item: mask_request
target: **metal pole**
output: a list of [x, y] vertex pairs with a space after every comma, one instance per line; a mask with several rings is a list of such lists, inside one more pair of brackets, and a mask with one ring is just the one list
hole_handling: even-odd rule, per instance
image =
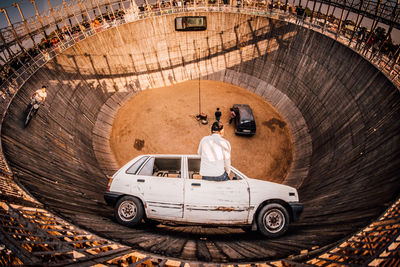
[[118, 19], [116, 17], [111, 3], [110, 0], [108, 0], [111, 10], [115, 20]]
[[17, 7], [18, 11], [19, 11], [20, 15], [25, 27], [27, 33], [33, 42], [34, 45], [36, 45], [33, 36], [32, 36], [27, 23], [24, 16], [19, 4], [17, 3], [13, 3], [13, 6]]
[[378, 52], [379, 54], [384, 45], [385, 41], [389, 39], [390, 36], [393, 29], [393, 22], [398, 20], [397, 19], [399, 14], [398, 9], [398, 4], [397, 2], [394, 10], [393, 10], [391, 18], [391, 22], [387, 33], [379, 48]]
[[48, 38], [47, 34], [44, 28], [43, 22], [37, 7], [35, 0], [31, 0], [31, 2], [34, 6], [37, 16], [38, 19], [46, 39]]
[[346, 15], [345, 20], [346, 22], [348, 19], [348, 18], [350, 11], [353, 7], [354, 3], [354, 0], [352, 0], [350, 7]]
[[314, 14], [316, 3], [316, 1], [314, 1], [313, 6], [312, 12], [310, 20], [310, 24], [311, 23], [313, 22]]
[[377, 16], [378, 12], [381, 7], [382, 0], [379, 0], [378, 3], [376, 10], [375, 9], [374, 19], [373, 24], [372, 22], [370, 33], [372, 33], [374, 31], [377, 24]]
[[336, 34], [336, 38], [337, 38], [341, 29], [342, 25], [342, 21], [343, 17], [346, 4], [346, 0], [344, 0], [344, 7], [342, 9], [340, 18], [337, 29]]
[[5, 14], [6, 18], [11, 29], [17, 43], [22, 51], [24, 51], [25, 50], [21, 43], [17, 34], [14, 28], [12, 23], [11, 22], [6, 9], [1, 7], [0, 12]]
[[[13, 6], [17, 7], [18, 10], [21, 16], [21, 18], [24, 24], [27, 34], [31, 39], [33, 43], [34, 46], [36, 46], [36, 43], [34, 39], [29, 30], [29, 28], [22, 11], [18, 3], [13, 3]], [[33, 61], [33, 57], [29, 54], [31, 53], [27, 53], [27, 54]]]
[[320, 26], [318, 20], [321, 13], [322, 3], [323, 2], [321, 2], [317, 12], [317, 16], [316, 20], [317, 18], [317, 22], [318, 28]]
[[303, 19], [304, 23], [305, 21], [307, 16], [306, 13], [306, 8], [308, 7], [309, 1], [310, 0], [307, 0], [306, 5], [304, 10]]
[[64, 27], [66, 27], [68, 34], [69, 32], [70, 39], [72, 39], [74, 41], [73, 35], [68, 26], [65, 22], [65, 21], [62, 17], [62, 21], [64, 25]]
[[198, 87], [199, 95], [199, 116], [201, 113], [201, 95], [200, 80], [200, 47], [199, 50], [199, 54], [198, 59], [199, 63], [198, 67], [199, 65], [199, 81], [198, 79], [199, 83], [199, 89]]
[[60, 38], [58, 32], [57, 34], [57, 29], [54, 29], [55, 28], [51, 26], [53, 25], [51, 24], [49, 19], [47, 16], [47, 20], [48, 24], [53, 30], [53, 31], [59, 40], [60, 43], [62, 43], [62, 39]]
[[[377, 7], [375, 11], [375, 14], [373, 24], [371, 26], [369, 37], [367, 41], [365, 42], [367, 43], [369, 42], [376, 27], [378, 22], [377, 21], [377, 16], [378, 12], [381, 7], [382, 0], [379, 0], [378, 3]], [[382, 8], [381, 15], [383, 12], [384, 8]]]
[[[76, 21], [77, 21], [79, 28], [83, 35], [86, 37], [85, 31], [85, 27], [84, 26], [80, 24], [79, 19], [77, 18], [75, 13], [73, 13], [73, 17], [74, 16]], [[71, 36], [74, 41], [75, 42], [76, 42], [72, 35]]]
[[54, 11], [51, 5], [51, 4], [50, 0], [46, 0], [48, 1], [49, 9], [53, 19], [57, 29], [58, 31], [59, 29], [56, 19], [54, 15]]
[[[63, 3], [64, 9], [66, 10], [67, 16], [69, 19], [70, 13], [69, 9], [65, 1], [64, 0], [62, 1]], [[72, 23], [70, 19], [69, 20], [71, 28], [72, 27]]]
[[84, 5], [86, 13], [89, 19], [89, 21], [93, 21], [94, 19], [91, 18], [90, 14], [87, 9], [86, 4]]
[[[36, 28], [38, 32], [40, 32], [39, 28], [37, 24], [37, 20], [35, 20], [33, 21]], [[42, 53], [44, 52], [40, 49], [40, 45], [37, 46], [37, 47], [40, 52]], [[45, 38], [47, 38], [46, 35]]]
[[[10, 49], [1, 31], [0, 32], [0, 39], [4, 44], [8, 53], [9, 59], [7, 60], [11, 60], [14, 56], [14, 55]], [[5, 53], [4, 54], [6, 57]]]
[[329, 15], [330, 5], [331, 7], [331, 1], [329, 0], [329, 4], [327, 10], [327, 12], [325, 16], [324, 24], [322, 32], [326, 31], [325, 30], [327, 19]]
[[354, 34], [359, 31], [358, 30], [358, 29], [364, 16], [364, 12], [360, 21], [359, 20], [359, 19], [362, 8], [364, 0], [361, 0], [360, 3], [359, 12], [358, 10], [357, 17], [354, 30], [350, 39], [348, 46], [350, 46], [352, 41], [354, 37]]
[[[66, 12], [68, 18], [70, 15], [69, 10], [65, 1], [66, 0], [62, 0], [63, 5]], [[72, 24], [70, 20], [70, 25], [72, 28]]]
[[[102, 14], [101, 10], [97, 2], [96, 0], [96, 5], [99, 11], [100, 17]], [[93, 8], [93, 1], [91, 0], [90, 1], [92, 5], [92, 10], [96, 11], [95, 10], [95, 8]], [[95, 18], [96, 20], [96, 16], [95, 14]]]

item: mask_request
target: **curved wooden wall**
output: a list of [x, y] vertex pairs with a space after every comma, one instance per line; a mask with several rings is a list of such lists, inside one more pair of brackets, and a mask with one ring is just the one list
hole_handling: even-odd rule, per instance
[[[327, 37], [292, 24], [265, 18], [237, 14], [207, 13], [209, 29], [204, 32], [178, 33], [173, 30], [173, 15], [147, 19], [124, 25], [93, 36], [67, 50], [38, 71], [20, 90], [9, 109], [2, 126], [3, 151], [16, 175], [32, 194], [48, 207], [68, 220], [103, 236], [145, 251], [188, 260], [223, 262], [235, 262], [286, 257], [301, 250], [324, 246], [336, 241], [369, 223], [372, 218], [377, 217], [398, 194], [400, 157], [400, 96], [398, 90], [375, 67], [348, 48]], [[292, 227], [287, 235], [277, 240], [268, 240], [233, 229], [212, 229], [193, 227], [166, 227], [128, 229], [113, 222], [111, 209], [105, 207], [102, 197], [107, 181], [105, 174], [101, 171], [92, 146], [95, 125], [100, 109], [113, 95], [163, 86], [198, 77], [199, 68], [202, 79], [214, 79], [236, 84], [262, 95], [267, 94], [267, 87], [274, 88], [288, 98], [304, 119], [307, 130], [298, 127], [298, 146], [305, 145], [296, 156], [301, 177], [300, 196], [305, 208], [301, 221]], [[44, 83], [49, 86], [49, 100], [28, 128], [22, 128], [22, 114], [30, 94]], [[293, 126], [297, 121], [287, 112], [287, 118]], [[277, 110], [285, 110], [285, 104]]]

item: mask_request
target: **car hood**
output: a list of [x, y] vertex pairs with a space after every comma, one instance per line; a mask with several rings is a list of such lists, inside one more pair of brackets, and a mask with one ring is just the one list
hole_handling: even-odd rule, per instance
[[279, 199], [283, 200], [287, 202], [299, 202], [298, 193], [295, 188], [289, 186], [276, 183], [272, 182], [264, 181], [248, 178], [247, 180], [249, 187], [252, 200], [256, 201], [259, 199], [265, 199], [266, 197], [270, 199]]

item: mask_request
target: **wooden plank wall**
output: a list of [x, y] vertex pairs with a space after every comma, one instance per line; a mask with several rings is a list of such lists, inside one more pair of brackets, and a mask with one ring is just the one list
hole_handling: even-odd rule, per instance
[[[400, 183], [400, 92], [372, 65], [358, 55], [334, 40], [298, 26], [268, 19], [236, 14], [207, 13], [209, 29], [203, 32], [176, 32], [172, 29], [174, 15], [147, 19], [102, 32], [67, 50], [35, 74], [22, 88], [11, 105], [1, 129], [4, 153], [22, 184], [47, 207], [68, 220], [101, 235], [144, 251], [193, 261], [232, 262], [254, 261], [281, 258], [307, 250], [328, 245], [354, 232], [380, 214], [397, 195]], [[97, 121], [110, 124], [112, 119], [105, 116], [115, 112], [114, 97], [127, 96], [133, 91], [163, 86], [199, 77], [199, 70], [203, 79], [220, 80], [247, 88], [273, 102], [290, 123], [293, 135], [297, 139], [295, 163], [288, 183], [299, 186], [300, 197], [305, 207], [301, 221], [291, 227], [287, 235], [275, 240], [268, 240], [255, 233], [247, 234], [239, 229], [223, 228], [154, 226], [144, 225], [132, 230], [116, 224], [112, 218], [112, 210], [104, 205], [102, 197], [107, 182], [106, 173], [99, 168], [100, 161], [107, 163], [108, 158], [96, 157], [96, 153], [104, 148], [104, 139], [94, 146], [97, 130], [104, 126], [95, 127]], [[44, 83], [49, 86], [49, 101], [27, 129], [22, 128], [22, 115], [30, 94]]]

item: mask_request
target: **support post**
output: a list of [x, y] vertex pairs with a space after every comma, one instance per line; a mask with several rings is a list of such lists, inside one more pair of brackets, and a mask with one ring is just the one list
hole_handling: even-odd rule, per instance
[[12, 23], [11, 22], [6, 9], [1, 7], [0, 12], [5, 14], [7, 21], [15, 38], [16, 41], [22, 51], [24, 51], [25, 50], [21, 43], [19, 39], [19, 37], [16, 32], [14, 28]]
[[31, 39], [34, 45], [36, 45], [33, 36], [32, 36], [27, 23], [24, 16], [19, 4], [20, 3], [13, 3], [13, 6], [17, 7], [18, 11], [19, 11], [20, 15], [25, 27], [27, 33]]
[[48, 38], [47, 34], [44, 28], [43, 22], [37, 7], [36, 1], [34, 0], [30, 0], [31, 2], [34, 6], [36, 13], [38, 19], [46, 39]]
[[[341, 13], [340, 19], [338, 25], [336, 33], [336, 39], [337, 39], [342, 26], [342, 21], [344, 13], [345, 7], [343, 7]], [[344, 6], [346, 6], [346, 0], [344, 0]]]
[[54, 11], [51, 4], [50, 0], [47, 0], [48, 2], [50, 12], [54, 22], [56, 26], [57, 30], [59, 30], [59, 29], [54, 13]]
[[108, 2], [110, 6], [110, 8], [112, 12], [113, 16], [116, 21], [117, 18], [116, 17], [111, 3], [110, 0], [108, 0]]

